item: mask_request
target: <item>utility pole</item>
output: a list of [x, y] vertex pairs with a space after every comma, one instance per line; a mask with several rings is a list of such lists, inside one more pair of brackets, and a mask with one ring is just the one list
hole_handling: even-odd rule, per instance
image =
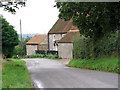
[[22, 31], [21, 22], [21, 18], [20, 21], [20, 35], [21, 45], [22, 47]]

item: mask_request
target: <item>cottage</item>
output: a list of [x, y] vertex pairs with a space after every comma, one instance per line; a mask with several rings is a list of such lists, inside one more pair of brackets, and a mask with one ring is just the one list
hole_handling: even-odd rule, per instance
[[39, 50], [47, 50], [48, 49], [48, 45], [47, 40], [48, 42], [47, 37], [47, 35], [35, 35], [34, 37], [29, 40], [26, 44], [26, 54], [29, 55], [33, 55], [37, 53], [34, 51]]
[[65, 36], [58, 42], [58, 53], [60, 57], [65, 58], [73, 59], [73, 41], [74, 37], [78, 36], [79, 34], [79, 30], [69, 30]]
[[68, 21], [64, 21], [63, 19], [58, 19], [57, 21], [53, 26], [48, 33], [48, 48], [49, 50], [53, 50], [58, 51], [58, 42], [61, 38], [65, 36], [68, 31], [71, 30], [78, 29], [72, 25], [72, 19]]

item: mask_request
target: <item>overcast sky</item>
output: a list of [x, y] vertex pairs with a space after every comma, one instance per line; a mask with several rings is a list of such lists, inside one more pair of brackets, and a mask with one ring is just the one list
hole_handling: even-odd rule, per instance
[[4, 18], [6, 18], [9, 23], [14, 26], [16, 31], [18, 32], [16, 33], [20, 33], [20, 18], [22, 22], [22, 33], [27, 34], [39, 33], [42, 34], [47, 34], [47, 33], [55, 23], [57, 21], [59, 12], [58, 11], [58, 10], [55, 6], [54, 8], [55, 2], [55, 0], [27, 0], [26, 5], [26, 7], [21, 8], [18, 10], [17, 11], [16, 15], [12, 15], [12, 14], [6, 11], [3, 11], [3, 8], [0, 8], [0, 14], [2, 14]]

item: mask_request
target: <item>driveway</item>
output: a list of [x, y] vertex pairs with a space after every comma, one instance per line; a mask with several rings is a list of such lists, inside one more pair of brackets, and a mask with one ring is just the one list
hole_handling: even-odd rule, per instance
[[36, 58], [34, 59], [21, 59], [27, 62], [26, 63], [28, 69], [31, 76], [32, 82], [33, 82], [35, 87], [38, 88], [118, 88], [118, 74], [109, 72], [105, 72], [99, 71], [89, 70], [76, 68], [66, 67], [65, 65], [61, 64], [61, 62], [57, 60], [47, 59], [43, 59]]

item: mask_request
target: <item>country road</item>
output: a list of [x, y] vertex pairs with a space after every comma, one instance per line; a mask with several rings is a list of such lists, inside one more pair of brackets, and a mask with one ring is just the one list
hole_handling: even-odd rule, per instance
[[36, 88], [118, 88], [118, 74], [109, 72], [99, 71], [90, 70], [75, 68], [68, 67], [60, 63], [61, 62], [57, 60], [45, 59], [41, 59], [38, 58], [34, 59], [21, 59], [25, 61], [30, 74], [32, 81], [34, 84]]

